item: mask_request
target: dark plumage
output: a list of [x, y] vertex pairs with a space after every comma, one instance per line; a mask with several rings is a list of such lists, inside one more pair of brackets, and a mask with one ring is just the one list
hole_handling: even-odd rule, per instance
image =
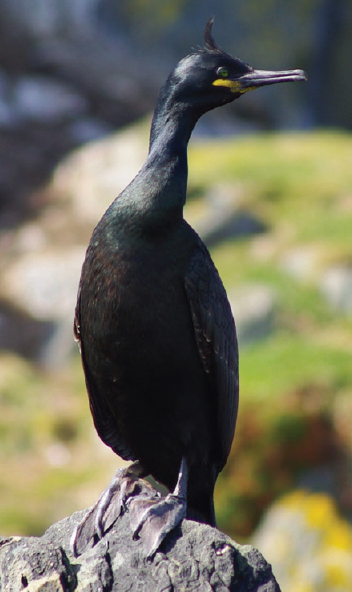
[[226, 462], [234, 434], [238, 403], [238, 356], [235, 326], [224, 287], [205, 246], [195, 232], [183, 219], [187, 182], [187, 144], [197, 119], [207, 111], [232, 101], [248, 90], [267, 84], [304, 79], [303, 71], [273, 72], [257, 71], [222, 51], [211, 38], [211, 20], [205, 32], [206, 47], [182, 59], [166, 81], [160, 92], [152, 124], [149, 155], [142, 169], [126, 189], [116, 198], [94, 230], [83, 267], [76, 311], [75, 331], [81, 346], [82, 358], [91, 409], [96, 429], [102, 440], [125, 460], [139, 460], [143, 475], [149, 474], [172, 490], [176, 485], [182, 458], [188, 470], [187, 502], [189, 515], [214, 525], [213, 490], [217, 476]]

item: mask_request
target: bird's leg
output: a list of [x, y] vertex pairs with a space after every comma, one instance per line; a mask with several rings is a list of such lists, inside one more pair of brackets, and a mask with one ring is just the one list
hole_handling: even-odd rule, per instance
[[82, 554], [87, 548], [94, 545], [97, 541], [103, 537], [106, 532], [125, 509], [127, 501], [131, 496], [139, 495], [145, 489], [149, 492], [144, 497], [148, 495], [154, 499], [156, 496], [155, 490], [151, 490], [148, 483], [141, 480], [146, 474], [141, 464], [137, 461], [127, 467], [118, 469], [108, 486], [101, 495], [95, 504], [79, 524], [74, 531], [71, 540], [71, 547], [75, 556]]
[[135, 496], [128, 501], [128, 505], [131, 528], [135, 538], [141, 538], [148, 558], [153, 556], [168, 533], [176, 527], [186, 515], [187, 505], [187, 493], [188, 471], [186, 458], [182, 458], [177, 484], [173, 492], [161, 499], [156, 500], [143, 498], [141, 495]]

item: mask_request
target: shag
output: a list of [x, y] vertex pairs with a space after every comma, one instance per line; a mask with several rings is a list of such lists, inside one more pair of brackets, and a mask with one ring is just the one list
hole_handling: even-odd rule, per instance
[[[186, 516], [215, 526], [213, 495], [216, 479], [226, 462], [234, 435], [238, 404], [238, 353], [235, 325], [224, 287], [207, 249], [199, 237], [183, 218], [187, 186], [187, 144], [197, 120], [208, 111], [231, 102], [248, 92], [262, 86], [284, 82], [306, 80], [303, 70], [273, 71], [257, 70], [224, 52], [212, 38], [212, 18], [205, 28], [205, 46], [181, 60], [169, 76], [160, 91], [151, 127], [149, 154], [143, 167], [134, 179], [113, 202], [94, 230], [83, 265], [75, 317], [75, 334], [80, 346], [91, 411], [96, 429], [101, 439], [124, 459], [134, 461], [127, 469], [120, 469], [97, 503], [78, 527], [73, 540], [74, 551], [78, 555], [90, 544], [102, 537], [121, 512], [128, 508], [133, 534], [142, 538], [147, 556], [152, 556], [168, 533]], [[173, 493], [157, 498], [148, 484], [141, 485], [141, 478], [150, 474]]]

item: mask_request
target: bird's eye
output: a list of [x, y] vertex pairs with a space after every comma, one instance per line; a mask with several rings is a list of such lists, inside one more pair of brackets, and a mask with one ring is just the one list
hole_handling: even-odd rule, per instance
[[217, 75], [221, 78], [228, 78], [229, 74], [228, 69], [225, 67], [219, 67], [217, 70]]

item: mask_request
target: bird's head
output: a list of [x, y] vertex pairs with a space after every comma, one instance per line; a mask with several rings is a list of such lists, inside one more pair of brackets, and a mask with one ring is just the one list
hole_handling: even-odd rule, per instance
[[[248, 91], [253, 90], [262, 86], [291, 81], [303, 81], [307, 79], [306, 74], [301, 70], [273, 71], [257, 70], [237, 58], [231, 56], [221, 49], [215, 42], [212, 35], [213, 18], [209, 20], [205, 29], [205, 46], [182, 59], [171, 73], [160, 91], [153, 119], [150, 140], [150, 149], [161, 135], [168, 121], [173, 120], [171, 136], [177, 128], [187, 142], [198, 117], [210, 110], [235, 100]], [[175, 116], [178, 123], [175, 129]]]
[[247, 92], [262, 86], [291, 81], [303, 81], [307, 79], [306, 74], [301, 70], [273, 71], [257, 70], [237, 58], [231, 56], [222, 50], [215, 42], [212, 33], [213, 19], [210, 19], [205, 28], [205, 47], [187, 56], [180, 61], [168, 79], [168, 88], [173, 87], [173, 98], [180, 103], [184, 103], [202, 111], [206, 111], [218, 106], [231, 102]]

